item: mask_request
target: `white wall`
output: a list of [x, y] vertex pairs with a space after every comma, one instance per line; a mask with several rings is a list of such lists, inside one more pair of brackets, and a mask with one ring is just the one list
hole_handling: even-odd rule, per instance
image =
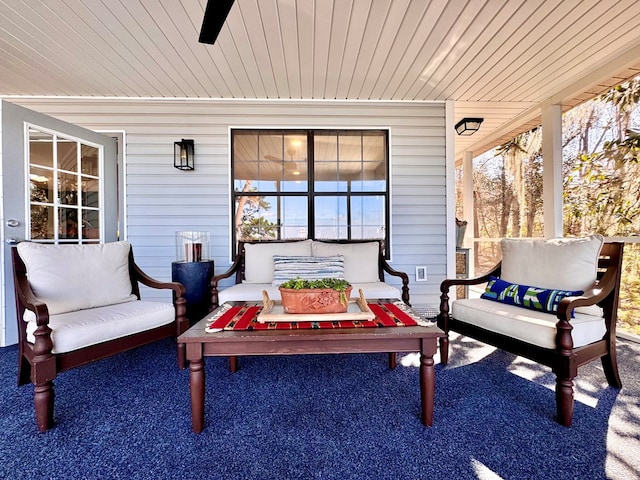
[[[137, 261], [147, 273], [160, 279], [171, 279], [171, 263], [175, 258], [174, 232], [185, 230], [209, 231], [211, 236], [211, 254], [215, 262], [215, 273], [221, 273], [229, 266], [230, 252], [229, 128], [233, 127], [278, 128], [390, 128], [391, 184], [392, 267], [409, 273], [412, 305], [438, 305], [439, 285], [446, 275], [447, 232], [445, 113], [445, 103], [256, 101], [170, 100], [9, 99], [14, 103], [97, 131], [120, 130], [126, 131], [126, 223], [128, 240], [132, 242]], [[192, 137], [195, 141], [196, 169], [190, 173], [173, 169], [173, 141]], [[427, 265], [428, 282], [414, 282], [416, 265]]]

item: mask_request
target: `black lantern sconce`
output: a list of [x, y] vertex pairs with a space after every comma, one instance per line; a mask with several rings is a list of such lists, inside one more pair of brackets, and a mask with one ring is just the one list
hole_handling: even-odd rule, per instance
[[183, 139], [180, 141], [174, 143], [174, 167], [181, 170], [194, 170], [194, 140], [190, 139]]
[[464, 118], [455, 125], [455, 129], [458, 135], [464, 136], [468, 136], [474, 133], [479, 130], [480, 126], [484, 119], [482, 118]]

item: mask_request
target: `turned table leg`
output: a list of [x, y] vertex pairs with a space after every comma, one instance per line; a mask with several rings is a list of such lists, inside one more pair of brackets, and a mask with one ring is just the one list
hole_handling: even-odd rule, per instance
[[194, 361], [192, 359], [189, 366], [190, 372], [189, 382], [190, 387], [192, 422], [192, 428], [195, 433], [201, 433], [204, 426], [204, 408], [205, 390], [204, 391], [205, 382], [204, 359]]
[[434, 361], [433, 357], [437, 348], [437, 344], [436, 339], [422, 339], [421, 355], [420, 360], [420, 381], [421, 403], [421, 415], [422, 423], [427, 426], [432, 426], [433, 422], [434, 401], [435, 393], [435, 376]]

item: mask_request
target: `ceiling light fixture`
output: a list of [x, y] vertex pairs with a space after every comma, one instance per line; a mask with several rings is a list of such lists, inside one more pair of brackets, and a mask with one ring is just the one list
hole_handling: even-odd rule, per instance
[[455, 125], [455, 129], [458, 135], [464, 136], [468, 136], [474, 133], [479, 130], [480, 126], [484, 120], [483, 118], [464, 118]]

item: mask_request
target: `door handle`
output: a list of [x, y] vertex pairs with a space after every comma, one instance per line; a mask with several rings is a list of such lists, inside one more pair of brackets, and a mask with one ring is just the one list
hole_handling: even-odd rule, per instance
[[4, 241], [9, 245], [17, 245], [20, 241], [19, 239], [12, 237], [8, 238]]

